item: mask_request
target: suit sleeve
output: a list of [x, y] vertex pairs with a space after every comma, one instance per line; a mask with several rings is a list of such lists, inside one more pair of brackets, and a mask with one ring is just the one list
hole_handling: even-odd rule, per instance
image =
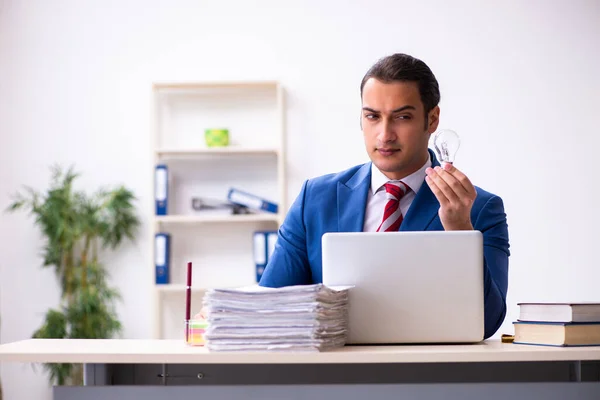
[[306, 227], [304, 221], [304, 215], [305, 203], [308, 181], [305, 181], [298, 196], [288, 212], [284, 221], [278, 232], [278, 236], [273, 253], [262, 275], [259, 285], [267, 287], [281, 287], [285, 286], [309, 284], [312, 279], [307, 253], [306, 234]]
[[502, 324], [506, 315], [506, 298], [508, 286], [508, 267], [509, 247], [508, 228], [503, 203], [500, 197], [494, 196], [484, 205], [475, 222], [474, 227], [482, 232], [484, 245], [484, 296], [485, 322], [484, 335], [486, 339], [492, 336]]

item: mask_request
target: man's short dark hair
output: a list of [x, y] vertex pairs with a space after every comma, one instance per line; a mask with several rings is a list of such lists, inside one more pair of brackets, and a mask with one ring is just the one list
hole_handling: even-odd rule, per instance
[[406, 54], [398, 53], [380, 59], [367, 71], [361, 83], [360, 90], [362, 99], [363, 90], [364, 86], [368, 79], [373, 78], [385, 83], [389, 83], [397, 81], [404, 82], [416, 82], [419, 89], [421, 100], [424, 106], [426, 120], [429, 112], [439, 104], [440, 98], [439, 86], [436, 78], [430, 68], [423, 61]]

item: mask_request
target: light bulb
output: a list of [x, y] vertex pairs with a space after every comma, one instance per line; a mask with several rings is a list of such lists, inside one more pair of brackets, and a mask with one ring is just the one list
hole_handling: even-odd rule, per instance
[[456, 154], [460, 146], [460, 139], [458, 135], [455, 131], [447, 129], [443, 129], [436, 132], [434, 139], [434, 147], [441, 162], [446, 163], [452, 164], [454, 162]]

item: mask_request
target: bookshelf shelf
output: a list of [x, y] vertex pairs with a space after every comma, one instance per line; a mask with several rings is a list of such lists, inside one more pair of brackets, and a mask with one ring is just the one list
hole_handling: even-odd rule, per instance
[[[154, 322], [152, 337], [156, 339], [179, 339], [185, 307], [178, 294], [185, 294], [185, 267], [188, 261], [193, 263], [193, 281], [200, 283], [197, 288], [193, 286], [192, 313], [198, 312], [203, 293], [212, 286], [221, 288], [256, 284], [258, 267], [264, 266], [253, 258], [257, 248], [256, 236], [278, 230], [287, 209], [287, 185], [285, 169], [285, 116], [284, 91], [279, 81], [261, 81], [161, 82], [152, 84], [153, 108], [151, 126], [152, 182], [156, 194], [155, 167], [161, 164], [161, 179], [166, 179], [167, 185], [160, 187], [161, 196], [167, 196], [167, 215], [152, 215], [149, 226], [152, 240], [152, 262], [145, 271], [152, 274], [151, 291], [153, 298], [152, 314]], [[277, 204], [278, 214], [263, 212], [234, 215], [227, 209], [194, 210], [191, 199], [200, 198], [218, 204], [225, 201], [231, 187]], [[207, 147], [204, 131], [211, 128], [227, 129], [229, 133], [229, 145], [224, 147]], [[156, 283], [156, 264], [163, 265], [165, 259], [169, 265], [168, 283]], [[161, 252], [155, 252], [155, 246], [161, 246]], [[270, 240], [265, 248], [272, 249]]]
[[[182, 284], [157, 284], [155, 286], [157, 291], [162, 294], [169, 294], [171, 293], [176, 294], [180, 294], [184, 295], [186, 291], [186, 286]], [[197, 293], [201, 293], [209, 290], [209, 288], [201, 287], [192, 287], [192, 292]]]
[[[186, 290], [186, 286], [182, 284], [163, 284], [161, 285], [155, 285], [157, 291], [161, 294], [178, 294], [185, 295]], [[191, 289], [193, 293], [204, 293], [212, 288], [206, 287], [194, 287], [193, 285]], [[219, 288], [226, 289], [227, 287], [220, 286]]]
[[280, 153], [279, 149], [275, 148], [254, 148], [234, 146], [229, 146], [228, 147], [189, 149], [160, 149], [156, 151], [156, 156], [162, 159], [173, 158], [193, 158], [207, 156], [236, 156], [269, 155], [278, 156]]
[[159, 82], [152, 84], [155, 91], [161, 90], [165, 91], [170, 90], [183, 90], [200, 91], [210, 89], [277, 89], [279, 85], [278, 81], [270, 81], [210, 81], [200, 82], [202, 81], [194, 82]]
[[157, 216], [155, 219], [156, 222], [162, 224], [192, 224], [215, 223], [230, 223], [253, 222], [278, 222], [280, 218], [278, 214], [249, 214], [231, 215], [227, 214], [223, 215], [179, 215]]

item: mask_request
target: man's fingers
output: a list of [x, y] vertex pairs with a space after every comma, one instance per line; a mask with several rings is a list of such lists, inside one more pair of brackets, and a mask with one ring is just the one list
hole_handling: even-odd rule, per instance
[[[459, 194], [457, 194], [453, 188], [448, 184], [444, 178], [442, 178], [440, 174], [444, 172], [439, 169], [429, 169], [425, 172], [427, 172], [429, 178], [434, 182], [437, 187], [451, 203], [458, 203], [460, 200]], [[455, 179], [455, 185], [458, 184], [461, 188], [463, 197], [466, 193], [462, 187]], [[449, 175], [448, 172], [444, 174]], [[450, 177], [447, 179], [450, 180]]]
[[466, 197], [471, 198], [470, 194], [460, 181], [454, 175], [443, 168], [437, 167], [434, 170], [440, 178], [444, 180], [447, 185], [452, 189], [459, 199], [461, 199]]
[[472, 196], [476, 196], [476, 189], [466, 175], [463, 173], [453, 165], [445, 162], [443, 169], [446, 172], [452, 175], [463, 186], [467, 193], [468, 193]]
[[445, 206], [445, 205], [449, 204], [449, 201], [442, 191], [441, 191], [432, 179], [428, 176], [427, 177], [426, 175], [425, 180], [431, 190], [436, 197], [441, 206]]

